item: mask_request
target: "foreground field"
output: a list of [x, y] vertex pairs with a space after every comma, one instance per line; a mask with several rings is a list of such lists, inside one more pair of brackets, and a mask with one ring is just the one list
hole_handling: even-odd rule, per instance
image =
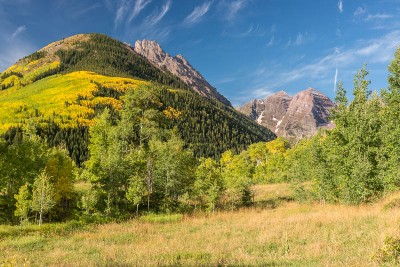
[[301, 204], [290, 201], [290, 191], [287, 185], [260, 186], [256, 188], [256, 202], [265, 204], [252, 208], [229, 212], [223, 212], [207, 215], [157, 217], [148, 216], [138, 220], [94, 226], [85, 226], [70, 224], [45, 226], [40, 230], [36, 227], [24, 229], [22, 235], [18, 227], [0, 227], [0, 263], [19, 266], [25, 265], [40, 266], [199, 266], [376, 266], [383, 264], [370, 258], [383, 244], [384, 236], [397, 236], [399, 232], [400, 209], [395, 207], [386, 210], [384, 206], [393, 199], [372, 205], [355, 207], [313, 204]]

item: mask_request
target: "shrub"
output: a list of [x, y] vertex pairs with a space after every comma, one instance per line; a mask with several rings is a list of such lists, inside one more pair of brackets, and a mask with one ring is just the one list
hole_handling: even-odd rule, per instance
[[378, 252], [373, 255], [373, 259], [374, 259], [381, 262], [385, 262], [400, 263], [400, 238], [398, 238], [387, 236], [384, 241], [384, 243], [383, 247], [378, 250]]

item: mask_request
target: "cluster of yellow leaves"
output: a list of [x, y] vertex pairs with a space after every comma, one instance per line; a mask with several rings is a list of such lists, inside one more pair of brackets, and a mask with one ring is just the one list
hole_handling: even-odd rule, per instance
[[41, 74], [46, 72], [57, 68], [60, 66], [60, 62], [58, 61], [53, 61], [55, 62], [48, 63], [41, 65], [35, 64], [33, 68], [29, 68], [28, 71], [21, 80], [22, 83], [26, 84], [32, 82], [34, 78], [35, 78]]
[[108, 88], [111, 88], [119, 92], [127, 92], [125, 91], [129, 88], [134, 88], [141, 84], [145, 84], [144, 83], [143, 81], [128, 79], [124, 78], [110, 77], [111, 79], [106, 80], [102, 81], [102, 85]]
[[177, 119], [182, 115], [182, 112], [177, 109], [174, 108], [170, 106], [168, 106], [163, 112], [164, 114], [167, 118], [172, 120]]
[[15, 72], [19, 73], [24, 76], [22, 78], [15, 75], [11, 75], [3, 80], [0, 79], [0, 86], [4, 85], [8, 88], [12, 83], [16, 88], [20, 88], [21, 84], [26, 85], [32, 83], [35, 78], [44, 73], [50, 70], [56, 69], [60, 66], [60, 62], [57, 60], [49, 62], [47, 59], [41, 59], [39, 60], [35, 60], [30, 62], [26, 60], [22, 60], [9, 68], [3, 73], [6, 74], [11, 72]]
[[[48, 120], [52, 120], [61, 127], [75, 127], [78, 125], [91, 125], [94, 112], [94, 107], [99, 104], [112, 106], [115, 110], [121, 110], [123, 102], [120, 100], [108, 97], [94, 97], [93, 93], [99, 89], [96, 83], [100, 84], [105, 87], [124, 92], [129, 89], [133, 89], [142, 84], [148, 84], [148, 82], [125, 78], [104, 76], [93, 72], [82, 71], [78, 71], [63, 75], [54, 75], [40, 80], [19, 89], [14, 87], [0, 92], [0, 134], [12, 126], [18, 126], [29, 118], [32, 118], [38, 122]], [[78, 101], [78, 97], [83, 100]]]
[[15, 75], [12, 75], [8, 77], [1, 82], [1, 85], [5, 85], [6, 87], [10, 87], [11, 84], [17, 85], [19, 82], [19, 77]]
[[27, 69], [37, 66], [40, 62], [40, 60], [34, 60], [30, 62], [29, 62], [26, 67], [27, 67]]

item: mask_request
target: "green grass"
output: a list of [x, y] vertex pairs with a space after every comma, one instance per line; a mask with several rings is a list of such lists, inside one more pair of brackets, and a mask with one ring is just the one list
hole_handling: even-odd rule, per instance
[[[212, 214], [178, 215], [147, 215], [140, 218], [121, 223], [112, 223], [100, 225], [82, 225], [76, 222], [69, 224], [53, 224], [43, 225], [41, 229], [36, 226], [29, 226], [22, 233], [19, 226], [0, 226], [0, 262], [14, 262], [14, 266], [22, 266], [26, 261], [32, 266], [394, 266], [395, 262], [380, 262], [371, 257], [382, 248], [386, 236], [398, 236], [399, 231], [400, 209], [395, 206], [389, 210], [383, 208], [387, 200], [372, 205], [356, 206], [305, 204], [282, 200], [276, 207], [250, 208], [229, 212], [219, 212]], [[265, 186], [258, 186], [258, 191], [268, 199], [276, 199], [283, 193], [290, 198], [291, 192], [287, 184]], [[263, 197], [256, 195], [256, 201], [265, 201]]]

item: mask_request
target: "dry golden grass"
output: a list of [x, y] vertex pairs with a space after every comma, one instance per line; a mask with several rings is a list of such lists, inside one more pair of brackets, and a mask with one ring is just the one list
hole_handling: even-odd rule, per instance
[[[400, 208], [383, 209], [383, 203], [355, 207], [335, 205], [301, 204], [294, 202], [281, 202], [276, 208], [252, 208], [229, 212], [221, 212], [209, 215], [203, 214], [192, 216], [185, 216], [182, 221], [170, 223], [150, 223], [134, 220], [125, 223], [90, 226], [87, 230], [76, 231], [66, 235], [45, 235], [38, 232], [12, 238], [7, 236], [0, 241], [0, 255], [21, 265], [26, 261], [35, 266], [203, 266], [379, 266], [379, 262], [371, 260], [371, 255], [380, 248], [386, 235], [397, 236], [399, 229]], [[267, 192], [268, 197], [273, 199], [283, 192], [289, 193], [287, 185], [258, 186], [258, 191]]]

